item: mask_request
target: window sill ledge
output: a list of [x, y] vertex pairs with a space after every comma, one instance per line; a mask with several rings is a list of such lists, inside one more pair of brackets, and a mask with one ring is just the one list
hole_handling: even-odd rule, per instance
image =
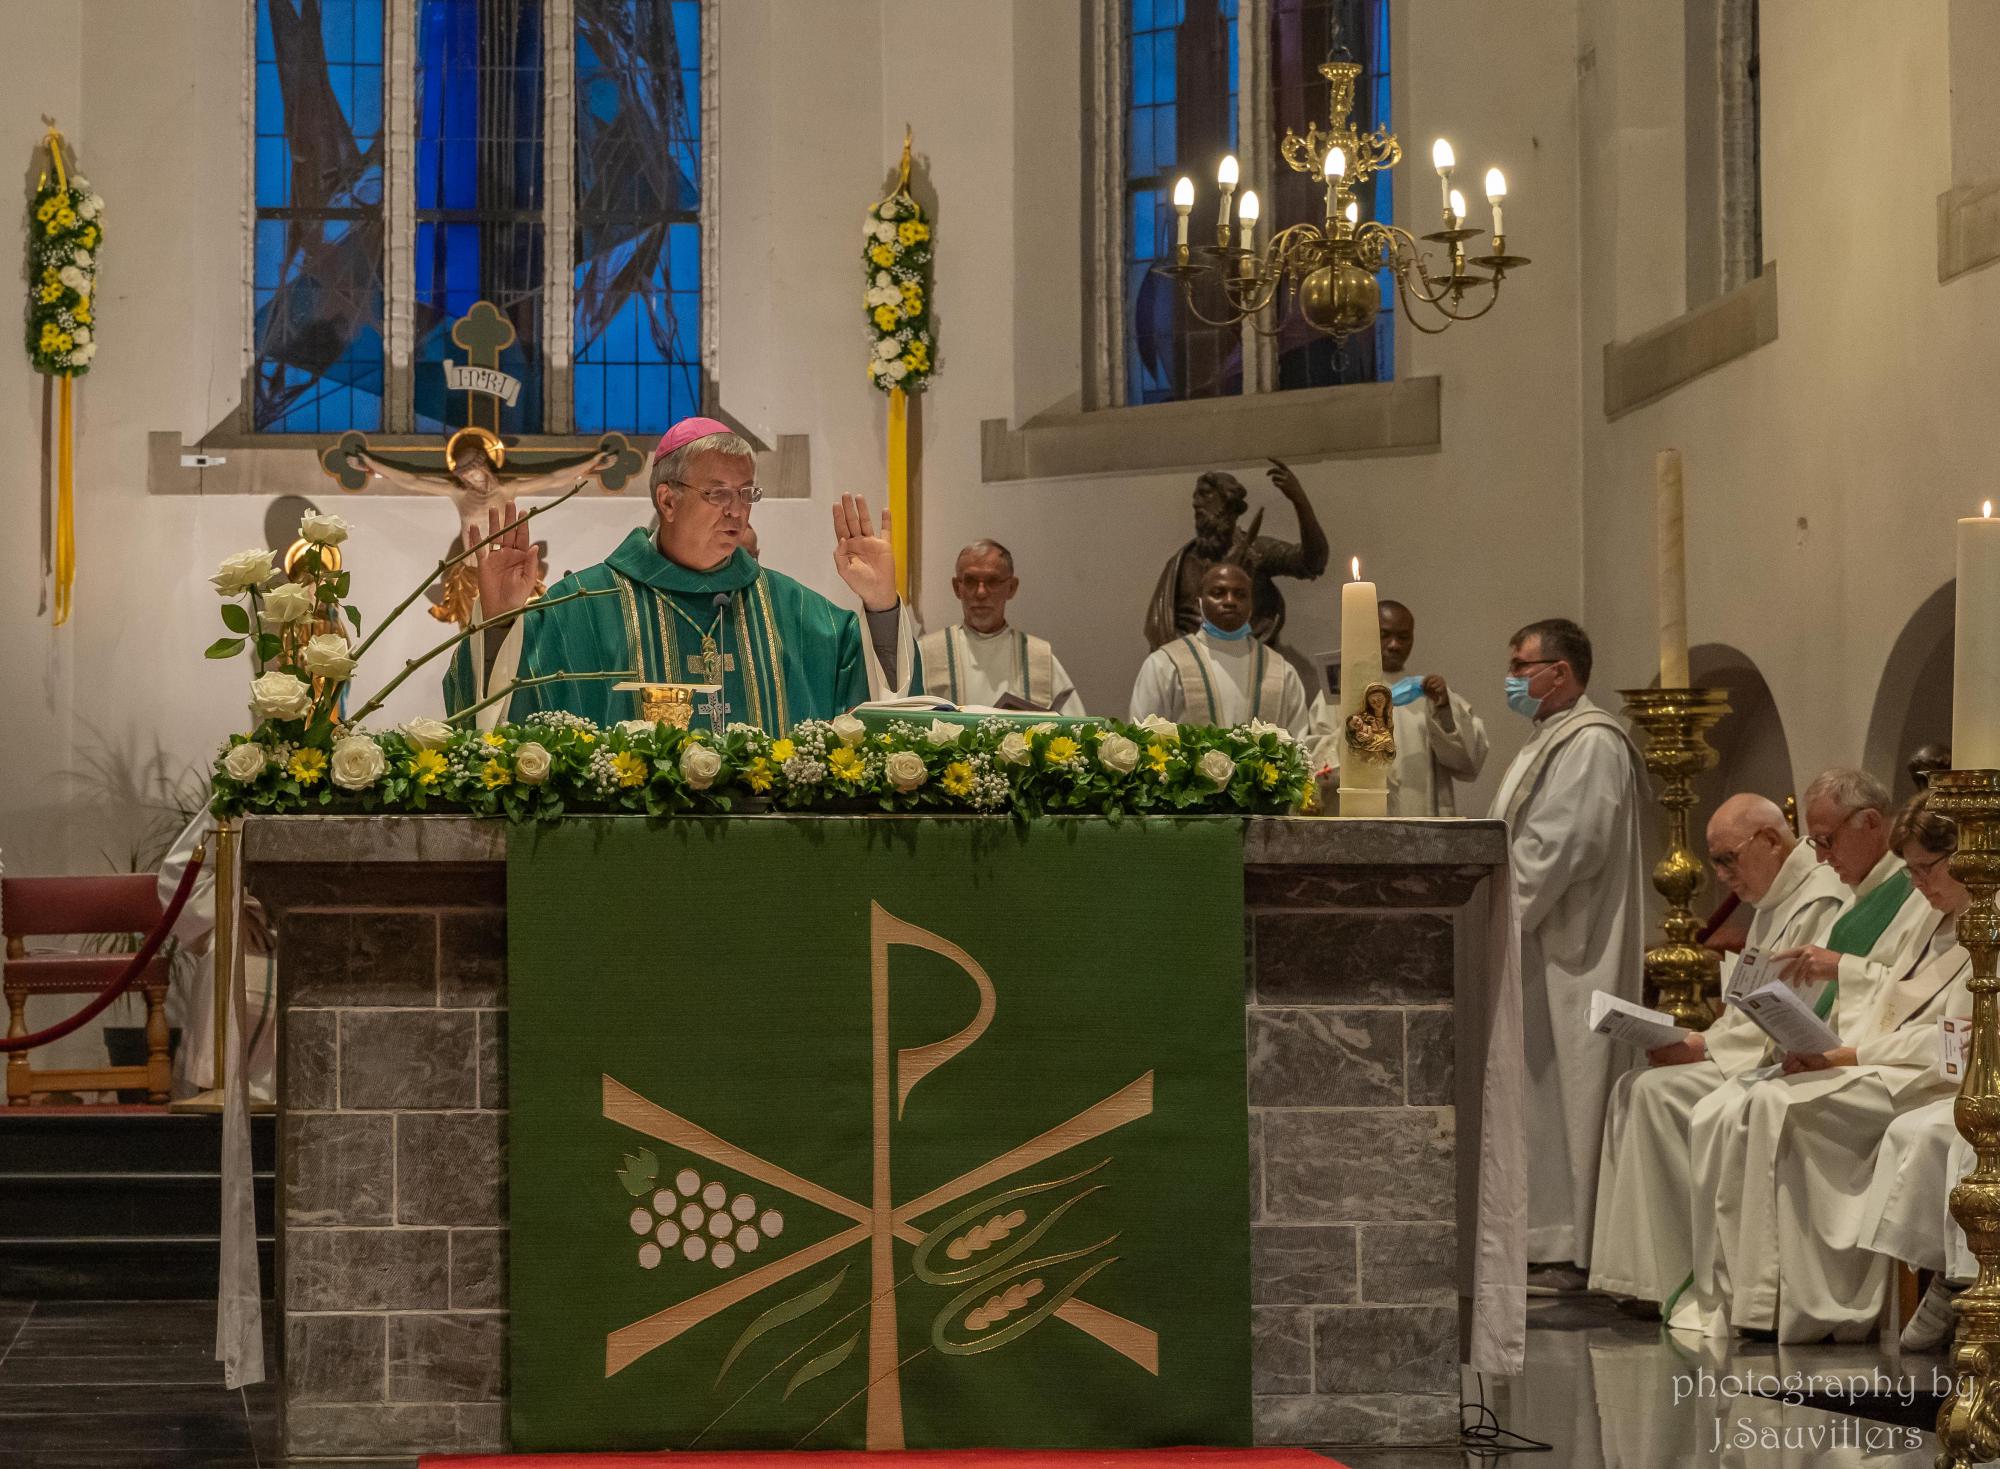
[[1441, 446], [1441, 378], [1430, 376], [1393, 381], [1037, 416], [1015, 429], [1003, 418], [983, 421], [981, 439], [982, 479], [986, 483], [1085, 478], [1198, 469], [1275, 457], [1292, 462], [1437, 451]]
[[1661, 326], [1626, 341], [1607, 344], [1603, 349], [1604, 413], [1611, 421], [1665, 397], [1687, 383], [1778, 339], [1778, 286], [1776, 262], [1766, 262], [1759, 276], [1732, 291]]
[[1938, 196], [1938, 279], [1941, 284], [2000, 259], [2000, 177], [1954, 188]]

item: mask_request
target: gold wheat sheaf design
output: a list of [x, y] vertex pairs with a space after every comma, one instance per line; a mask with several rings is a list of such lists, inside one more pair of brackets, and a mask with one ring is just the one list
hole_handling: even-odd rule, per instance
[[991, 1297], [963, 1319], [963, 1326], [969, 1331], [982, 1331], [1020, 1309], [1045, 1289], [1045, 1283], [1040, 1277], [1020, 1282]]
[[966, 1234], [948, 1243], [945, 1253], [949, 1259], [962, 1262], [1004, 1240], [1016, 1228], [1027, 1221], [1027, 1211], [1015, 1209], [976, 1226]]

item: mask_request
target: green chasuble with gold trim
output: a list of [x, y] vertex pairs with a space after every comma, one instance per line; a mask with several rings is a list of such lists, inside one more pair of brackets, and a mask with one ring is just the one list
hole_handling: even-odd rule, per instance
[[[604, 562], [560, 579], [546, 594], [550, 600], [575, 591], [608, 592], [525, 615], [518, 681], [549, 674], [607, 673], [654, 683], [704, 683], [703, 636], [713, 631], [730, 722], [748, 723], [781, 735], [803, 720], [832, 718], [870, 699], [861, 618], [781, 573], [765, 569], [742, 548], [712, 572], [694, 572], [664, 557], [644, 529], [634, 529]], [[640, 716], [636, 691], [614, 692], [615, 677], [562, 681], [519, 690], [509, 702], [508, 718], [518, 721], [539, 710], [566, 710], [604, 724]], [[463, 646], [445, 680], [447, 709], [454, 713], [474, 703], [470, 644]]]

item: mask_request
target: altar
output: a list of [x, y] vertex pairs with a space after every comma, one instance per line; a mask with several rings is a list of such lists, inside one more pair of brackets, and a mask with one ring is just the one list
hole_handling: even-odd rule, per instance
[[[242, 835], [247, 884], [279, 921], [281, 967], [278, 1297], [284, 1452], [296, 1462], [510, 1448], [509, 1273], [508, 850], [533, 830], [457, 816], [250, 817]], [[1504, 905], [1505, 829], [1496, 821], [1208, 819], [1241, 834], [1242, 961], [1189, 975], [1198, 987], [1241, 985], [1248, 1141], [1249, 1427], [1257, 1444], [1442, 1445], [1457, 1441], [1459, 1364], [1471, 1325], [1475, 1209], [1496, 903]], [[764, 816], [708, 821], [717, 842], [748, 826], [853, 824], [853, 817]], [[1040, 839], [1037, 829], [989, 819], [945, 824]]]

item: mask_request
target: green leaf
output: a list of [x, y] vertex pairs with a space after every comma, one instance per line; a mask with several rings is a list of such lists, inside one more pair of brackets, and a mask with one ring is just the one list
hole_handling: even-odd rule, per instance
[[833, 1370], [842, 1364], [853, 1351], [860, 1339], [858, 1332], [842, 1344], [807, 1361], [791, 1379], [782, 1396], [787, 1400], [802, 1385]]
[[222, 603], [220, 609], [222, 621], [230, 631], [240, 634], [248, 634], [250, 630], [250, 621], [246, 609], [239, 604], [232, 602]]
[[217, 640], [206, 649], [204, 656], [209, 659], [226, 659], [239, 653], [245, 645], [245, 639], [238, 637], [226, 637]]
[[658, 1160], [652, 1150], [642, 1148], [637, 1155], [629, 1154], [624, 1155], [624, 1167], [617, 1173], [621, 1183], [631, 1196], [637, 1197], [651, 1190], [658, 1175]]
[[275, 634], [263, 633], [258, 635], [257, 642], [258, 657], [262, 660], [268, 662], [278, 657], [282, 650], [282, 640]]
[[837, 1274], [822, 1284], [787, 1300], [767, 1310], [750, 1323], [726, 1356], [715, 1380], [718, 1387], [734, 1362], [745, 1349], [768, 1332], [817, 1310], [833, 1297], [844, 1282], [848, 1267], [843, 1267]]
[[361, 626], [361, 616], [357, 608], [350, 606], [343, 609], [355, 631], [359, 633]]

